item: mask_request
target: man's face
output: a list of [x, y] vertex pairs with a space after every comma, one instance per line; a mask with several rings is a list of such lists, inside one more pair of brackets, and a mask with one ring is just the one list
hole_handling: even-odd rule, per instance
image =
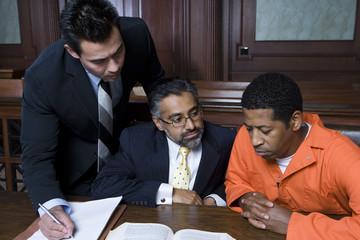
[[187, 92], [183, 92], [181, 96], [171, 95], [163, 99], [160, 103], [160, 116], [165, 122], [164, 122], [157, 118], [153, 117], [154, 122], [160, 131], [165, 131], [166, 135], [173, 141], [178, 144], [182, 146], [186, 146], [192, 148], [197, 146], [200, 144], [204, 128], [202, 114], [197, 116], [195, 121], [190, 118], [188, 118], [185, 125], [181, 127], [175, 127], [171, 124], [167, 123], [166, 122], [171, 122], [176, 121], [183, 117], [194, 116], [198, 110], [199, 112], [199, 106], [191, 93]]
[[125, 54], [125, 47], [121, 36], [119, 31], [117, 27], [113, 26], [111, 34], [105, 42], [97, 43], [85, 40], [81, 40], [80, 46], [81, 48], [81, 56], [77, 55], [67, 44], [65, 47], [73, 57], [78, 58], [86, 69], [92, 74], [108, 82], [113, 82], [119, 79], [122, 68], [124, 64]]
[[244, 108], [243, 111], [244, 120], [244, 124], [250, 136], [251, 142], [255, 150], [257, 155], [262, 157], [266, 159], [283, 158], [290, 156], [295, 152], [298, 146], [295, 141], [296, 141], [295, 134], [292, 127], [291, 120], [289, 129], [282, 121], [278, 120], [273, 120], [274, 109], [259, 109], [251, 110]]

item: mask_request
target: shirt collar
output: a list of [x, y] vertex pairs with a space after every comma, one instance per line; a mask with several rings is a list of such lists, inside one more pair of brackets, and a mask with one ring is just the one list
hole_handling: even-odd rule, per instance
[[323, 130], [327, 129], [323, 126], [323, 125], [320, 119], [317, 114], [315, 114], [303, 113], [303, 122], [307, 124], [310, 129], [309, 130], [306, 137], [303, 142], [302, 144], [304, 144], [310, 147], [317, 148], [324, 148]]
[[[171, 157], [175, 159], [176, 159], [179, 153], [179, 150], [181, 146], [176, 143], [166, 136], [166, 137], [168, 144], [170, 156]], [[191, 150], [189, 154], [197, 154], [201, 153], [202, 149], [202, 144], [200, 143], [197, 147], [193, 148], [191, 148]]]
[[98, 77], [89, 72], [86, 68], [82, 65], [86, 72], [91, 82], [96, 85], [100, 85], [99, 84], [101, 80], [102, 79]]

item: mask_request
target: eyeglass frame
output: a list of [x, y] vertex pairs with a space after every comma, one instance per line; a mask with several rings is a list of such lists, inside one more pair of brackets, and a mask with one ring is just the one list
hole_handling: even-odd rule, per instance
[[[186, 126], [187, 121], [189, 118], [193, 121], [197, 121], [198, 120], [193, 120], [193, 117], [189, 116], [187, 117], [182, 117], [179, 119], [185, 119], [185, 120], [184, 124], [180, 126], [176, 126], [174, 125], [174, 121], [170, 122], [166, 121], [163, 119], [159, 117], [157, 118], [161, 121], [167, 124], [171, 124], [174, 128], [178, 128]], [[202, 118], [202, 115], [204, 111], [204, 110], [201, 104], [199, 104], [197, 108], [197, 111]]]

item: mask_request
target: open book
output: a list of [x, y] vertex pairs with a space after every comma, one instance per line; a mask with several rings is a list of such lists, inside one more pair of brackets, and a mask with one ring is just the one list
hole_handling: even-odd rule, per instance
[[147, 239], [158, 240], [186, 240], [190, 239], [205, 240], [236, 240], [226, 233], [219, 233], [203, 231], [191, 229], [184, 229], [178, 231], [174, 234], [170, 227], [163, 224], [153, 223], [130, 223], [126, 222], [113, 230], [111, 230], [105, 240], [122, 240], [126, 239], [139, 240]]

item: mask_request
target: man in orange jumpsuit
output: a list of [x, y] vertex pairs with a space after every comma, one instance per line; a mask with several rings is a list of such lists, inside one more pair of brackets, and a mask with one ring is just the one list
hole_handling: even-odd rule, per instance
[[[293, 80], [286, 76], [276, 73], [266, 73], [258, 77], [248, 86], [243, 95], [242, 100], [244, 124], [239, 131], [234, 143], [226, 176], [226, 187], [227, 203], [230, 208], [241, 213], [253, 227], [268, 230], [287, 235], [287, 239], [360, 239], [360, 148], [349, 139], [336, 131], [325, 128], [317, 114], [302, 114], [302, 98], [299, 88]], [[339, 220], [333, 219], [324, 214], [333, 214], [348, 215]]]

